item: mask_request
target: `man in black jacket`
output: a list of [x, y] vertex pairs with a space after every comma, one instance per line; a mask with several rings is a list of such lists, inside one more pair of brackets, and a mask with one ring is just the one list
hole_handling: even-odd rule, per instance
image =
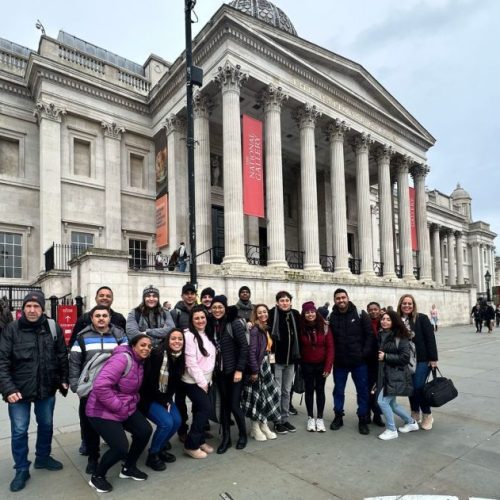
[[32, 291], [23, 300], [22, 315], [20, 319], [10, 323], [0, 337], [0, 390], [4, 399], [8, 404], [8, 410], [11, 423], [11, 443], [16, 472], [15, 478], [10, 484], [11, 491], [15, 492], [23, 489], [30, 476], [29, 472], [30, 462], [28, 458], [28, 434], [32, 402], [37, 420], [37, 431], [35, 468], [54, 471], [63, 469], [62, 463], [50, 457], [53, 431], [53, 415], [55, 403], [55, 394], [58, 389], [65, 395], [68, 389], [68, 360], [66, 347], [62, 331], [55, 323], [49, 324], [49, 319], [44, 315], [45, 298], [42, 292]]
[[335, 417], [330, 426], [330, 430], [338, 430], [343, 424], [345, 393], [345, 386], [350, 372], [357, 392], [359, 432], [364, 435], [369, 434], [368, 424], [369, 420], [369, 395], [367, 362], [376, 347], [369, 317], [365, 311], [358, 311], [356, 307], [349, 299], [347, 292], [339, 287], [334, 293], [334, 300], [335, 304], [330, 315], [330, 325], [334, 337], [335, 353], [335, 362], [333, 371], [334, 381], [334, 393], [333, 391]]

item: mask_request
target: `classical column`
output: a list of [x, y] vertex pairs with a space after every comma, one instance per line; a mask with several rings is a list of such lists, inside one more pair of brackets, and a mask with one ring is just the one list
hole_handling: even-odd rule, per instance
[[463, 265], [464, 267], [463, 252], [463, 243], [462, 232], [457, 231], [454, 233], [456, 240], [456, 249], [457, 281], [457, 285], [464, 285], [464, 270]]
[[447, 232], [448, 261], [448, 277], [449, 285], [451, 286], [456, 284], [456, 269], [454, 249], [454, 232], [450, 228]]
[[242, 174], [241, 130], [240, 117], [240, 88], [248, 80], [248, 75], [242, 72], [239, 65], [234, 65], [227, 60], [223, 67], [219, 67], [215, 79], [222, 91], [223, 114], [222, 118], [223, 132], [223, 167], [224, 189], [224, 235], [225, 249], [224, 264], [240, 264], [246, 263], [244, 247], [244, 228], [243, 207]]
[[315, 124], [320, 115], [315, 106], [305, 104], [296, 109], [294, 113], [294, 117], [300, 130], [301, 168], [301, 188], [302, 234], [302, 247], [305, 253], [304, 260], [304, 270], [320, 271], [321, 267], [319, 263], [319, 241], [318, 218], [317, 192], [316, 169], [315, 138]]
[[480, 285], [481, 284], [480, 277], [481, 266], [480, 265], [480, 251], [479, 242], [475, 241], [471, 243], [472, 251], [472, 270], [471, 283], [476, 287], [478, 292], [482, 292]]
[[39, 180], [40, 188], [39, 192], [40, 202], [40, 250], [42, 267], [44, 262], [44, 252], [55, 243], [62, 244], [62, 228], [61, 177], [61, 123], [62, 117], [67, 111], [53, 104], [38, 100], [34, 113], [38, 120], [39, 126]]
[[491, 285], [492, 287], [497, 285], [496, 278], [495, 259], [495, 255], [496, 247], [492, 245], [491, 250], [491, 267], [492, 271], [491, 272], [492, 276], [491, 281]]
[[208, 97], [197, 91], [193, 97], [194, 131], [195, 146], [194, 153], [195, 187], [196, 209], [196, 242], [197, 252], [199, 256], [197, 259], [198, 264], [210, 264], [210, 255], [208, 251], [212, 246], [211, 199], [210, 157], [209, 118], [212, 105]]
[[378, 167], [379, 211], [380, 209], [380, 246], [381, 258], [384, 268], [384, 277], [395, 277], [394, 246], [392, 202], [393, 204], [392, 187], [390, 176], [390, 160], [394, 153], [390, 146], [384, 145], [376, 150], [375, 155]]
[[330, 145], [330, 172], [332, 199], [333, 249], [333, 254], [335, 258], [335, 275], [351, 275], [348, 263], [347, 216], [345, 178], [344, 145], [345, 134], [350, 129], [344, 121], [338, 119], [328, 125], [326, 132]]
[[168, 173], [168, 188], [169, 196], [168, 201], [169, 209], [168, 213], [169, 223], [169, 247], [171, 251], [175, 250], [182, 241], [189, 245], [188, 230], [188, 190], [186, 157], [185, 153], [186, 145], [183, 139], [185, 138], [185, 121], [176, 115], [172, 114], [166, 119], [165, 123], [167, 138], [168, 164], [167, 175]]
[[284, 268], [288, 267], [285, 251], [284, 197], [283, 190], [282, 157], [281, 128], [281, 105], [289, 98], [282, 91], [281, 87], [276, 87], [270, 84], [259, 97], [264, 107], [265, 119], [265, 148], [266, 182], [267, 236], [269, 249], [267, 265], [271, 267], [279, 267]]
[[409, 169], [411, 162], [410, 157], [404, 156], [397, 163], [397, 169], [398, 179], [397, 183], [398, 191], [398, 206], [399, 210], [398, 217], [400, 243], [399, 247], [400, 257], [400, 262], [403, 267], [403, 278], [407, 280], [414, 280], [413, 267], [413, 260], [411, 234], [410, 221], [409, 183], [408, 178]]
[[431, 260], [429, 234], [427, 226], [427, 210], [425, 186], [425, 178], [429, 171], [429, 167], [424, 164], [414, 164], [411, 169], [411, 174], [413, 178], [415, 190], [415, 214], [417, 230], [417, 236], [419, 252], [420, 281], [432, 281]]
[[102, 121], [101, 123], [104, 133], [105, 165], [105, 229], [105, 248], [109, 249], [118, 250], [122, 250], [122, 221], [121, 198], [121, 136], [125, 132], [125, 128], [113, 122]]
[[434, 259], [434, 281], [439, 284], [443, 284], [442, 271], [441, 244], [440, 237], [440, 226], [437, 224], [432, 224], [431, 228], [432, 230], [433, 247]]
[[359, 254], [361, 261], [361, 274], [368, 276], [374, 276], [373, 263], [371, 223], [370, 196], [369, 167], [369, 150], [370, 146], [373, 142], [369, 134], [362, 133], [355, 138], [353, 145], [356, 158], [356, 191], [358, 214], [358, 232]]

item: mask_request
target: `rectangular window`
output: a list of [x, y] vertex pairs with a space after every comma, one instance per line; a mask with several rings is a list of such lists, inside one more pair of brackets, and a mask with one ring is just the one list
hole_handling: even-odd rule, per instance
[[130, 186], [135, 188], [144, 189], [144, 157], [139, 155], [134, 154], [130, 153]]
[[94, 247], [94, 236], [92, 233], [88, 233], [72, 231], [71, 234], [71, 258], [78, 256], [88, 248]]
[[138, 268], [142, 268], [147, 266], [147, 241], [141, 240], [130, 239], [129, 242], [130, 267]]
[[0, 174], [15, 177], [19, 177], [19, 141], [14, 139], [4, 137], [0, 137]]
[[75, 138], [73, 145], [73, 150], [74, 174], [77, 175], [87, 177], [91, 177], [91, 143], [87, 141], [80, 140]]
[[22, 235], [13, 233], [0, 232], [0, 278], [22, 278]]

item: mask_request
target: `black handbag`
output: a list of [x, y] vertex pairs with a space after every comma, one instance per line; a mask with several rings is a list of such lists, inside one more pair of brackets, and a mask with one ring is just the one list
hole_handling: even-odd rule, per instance
[[298, 364], [295, 369], [295, 374], [292, 389], [294, 393], [299, 394], [303, 394], [305, 391], [305, 384], [302, 372], [302, 368], [300, 364]]
[[[422, 389], [423, 398], [430, 407], [440, 407], [454, 399], [458, 396], [458, 392], [451, 379], [443, 377], [439, 369], [437, 367], [432, 369], [427, 378], [427, 380]], [[432, 380], [429, 379], [432, 372]], [[438, 372], [440, 376], [436, 376]]]

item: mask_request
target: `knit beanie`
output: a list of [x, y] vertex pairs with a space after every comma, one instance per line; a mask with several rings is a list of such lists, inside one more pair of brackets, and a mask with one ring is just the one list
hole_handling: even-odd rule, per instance
[[226, 309], [227, 307], [227, 297], [224, 295], [217, 295], [213, 298], [212, 302], [212, 306], [216, 303], [221, 303]]
[[307, 312], [312, 311], [316, 312], [317, 310], [313, 301], [309, 301], [302, 304], [302, 312], [303, 314]]
[[143, 291], [143, 300], [147, 295], [152, 294], [156, 295], [159, 299], [160, 294], [159, 291], [158, 287], [157, 289], [154, 285], [148, 285]]
[[43, 312], [45, 309], [45, 297], [43, 293], [43, 292], [34, 290], [36, 291], [32, 291], [25, 296], [23, 300], [22, 306], [23, 310], [27, 302], [35, 302], [39, 304]]
[[213, 288], [209, 287], [203, 289], [201, 293], [200, 297], [203, 297], [207, 295], [211, 297], [213, 299], [215, 296], [215, 292]]
[[246, 290], [250, 295], [251, 293], [249, 287], [245, 285], [240, 288], [238, 292], [238, 297], [241, 293], [241, 292]]

